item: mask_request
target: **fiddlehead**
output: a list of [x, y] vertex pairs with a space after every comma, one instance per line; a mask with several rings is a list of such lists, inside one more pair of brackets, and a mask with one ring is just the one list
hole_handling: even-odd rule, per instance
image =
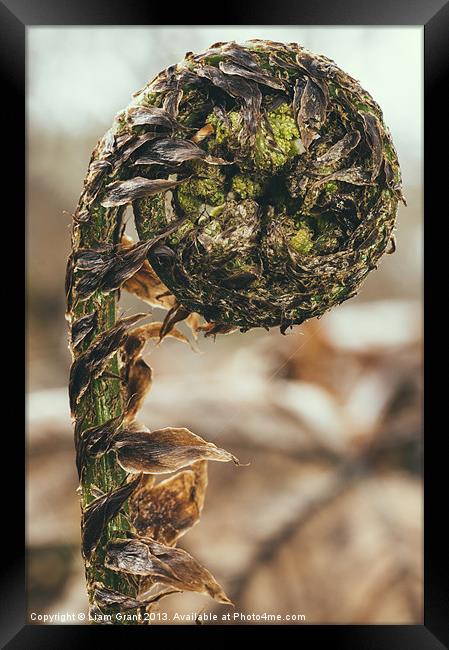
[[[226, 603], [227, 598], [212, 576], [191, 557], [172, 546], [198, 519], [203, 506], [207, 460], [235, 460], [231, 455], [183, 428], [152, 431], [134, 420], [152, 381], [152, 371], [141, 356], [148, 339], [170, 335], [182, 340], [175, 323], [185, 319], [208, 335], [252, 328], [279, 326], [282, 332], [352, 297], [392, 241], [398, 201], [403, 200], [398, 159], [379, 107], [363, 88], [326, 57], [313, 55], [297, 45], [253, 41], [241, 47], [234, 43], [218, 43], [201, 55], [188, 54], [180, 64], [168, 68], [138, 92], [94, 150], [74, 220], [66, 286], [73, 356], [70, 383], [70, 399], [82, 493], [84, 555], [91, 606], [103, 611], [120, 604], [131, 609], [152, 603], [157, 595], [147, 591], [158, 583], [175, 590], [198, 590]], [[116, 319], [117, 292], [124, 287], [148, 303], [169, 309], [163, 323], [136, 324], [141, 316]], [[134, 244], [124, 234], [123, 213], [132, 204], [140, 241]], [[155, 484], [155, 475], [178, 473]], [[208, 321], [200, 326], [197, 313]]]

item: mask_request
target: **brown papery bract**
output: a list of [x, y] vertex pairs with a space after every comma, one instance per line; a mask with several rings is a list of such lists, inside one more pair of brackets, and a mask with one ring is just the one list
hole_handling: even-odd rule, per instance
[[308, 78], [305, 85], [301, 90], [301, 96], [299, 104], [299, 110], [296, 117], [297, 122], [302, 141], [306, 150], [308, 150], [311, 144], [325, 119], [328, 102], [327, 92], [323, 92], [323, 88], [320, 86], [319, 81]]
[[98, 458], [108, 451], [112, 443], [113, 437], [122, 424], [124, 419], [123, 414], [105, 421], [103, 424], [88, 428], [76, 440], [76, 462], [80, 480], [82, 471], [87, 456]]
[[176, 230], [186, 219], [182, 218], [170, 224], [159, 231], [149, 241], [136, 243], [131, 246], [122, 246], [102, 245], [95, 248], [80, 249], [77, 253], [75, 267], [80, 270], [85, 272], [76, 284], [77, 300], [84, 301], [91, 297], [98, 290], [108, 293], [118, 289], [140, 269], [144, 263], [150, 250], [163, 239]]
[[82, 544], [83, 554], [85, 558], [89, 558], [96, 547], [106, 525], [119, 511], [128, 498], [137, 487], [140, 481], [141, 477], [137, 475], [134, 479], [115, 490], [104, 495], [96, 499], [84, 510], [82, 521]]
[[135, 295], [145, 302], [154, 307], [161, 307], [169, 309], [176, 304], [176, 300], [156, 275], [148, 261], [145, 261], [142, 267], [136, 273], [126, 280], [122, 286], [127, 292]]
[[127, 110], [126, 115], [127, 122], [131, 126], [155, 126], [164, 127], [172, 131], [179, 126], [170, 113], [162, 108], [141, 106], [133, 106]]
[[199, 521], [204, 502], [207, 485], [207, 461], [200, 461], [193, 464], [191, 468], [183, 471], [154, 485], [152, 481], [140, 485], [131, 498], [129, 503], [132, 522], [139, 535], [152, 538], [157, 541], [168, 545], [172, 545]]
[[219, 66], [220, 70], [226, 74], [239, 76], [278, 90], [284, 90], [286, 85], [281, 79], [268, 74], [261, 68], [257, 66], [250, 70], [245, 67], [232, 62], [220, 61]]
[[[181, 590], [207, 594], [219, 602], [225, 604], [233, 604], [210, 572], [201, 565], [186, 551], [163, 545], [149, 538], [140, 538], [138, 539], [115, 539], [108, 544], [105, 561], [105, 565], [111, 570], [128, 573], [132, 575], [149, 577], [143, 584], [146, 591], [157, 583], [163, 584]], [[143, 599], [145, 592], [141, 591]]]
[[191, 330], [193, 336], [196, 341], [199, 335], [197, 334], [201, 331], [202, 323], [202, 319], [201, 315], [195, 312], [191, 312], [186, 319], [186, 323]]
[[71, 328], [71, 344], [72, 348], [77, 347], [97, 326], [98, 319], [98, 315], [96, 311], [93, 312], [83, 317], [78, 319], [72, 323]]
[[199, 129], [191, 139], [192, 141], [196, 143], [200, 142], [209, 136], [213, 133], [214, 133], [214, 129], [212, 125], [210, 124], [206, 124], [206, 125]]
[[94, 600], [98, 607], [107, 607], [116, 606], [123, 610], [137, 609], [158, 602], [165, 597], [180, 592], [180, 589], [171, 589], [162, 591], [146, 598], [136, 599], [106, 587], [100, 581], [93, 584], [94, 590]]
[[220, 462], [226, 462], [233, 461], [236, 465], [240, 465], [238, 459], [226, 450], [217, 447], [212, 443], [206, 441], [185, 428], [163, 428], [152, 432], [144, 426], [135, 423], [126, 430], [122, 430], [115, 436], [112, 448], [116, 452], [118, 461], [124, 470], [130, 473], [159, 474], [171, 473], [190, 465], [198, 460], [212, 460]]
[[180, 304], [176, 303], [168, 312], [163, 322], [160, 333], [160, 338], [162, 339], [170, 333], [176, 323], [186, 319], [191, 313], [191, 311], [185, 308]]
[[210, 164], [222, 165], [233, 164], [223, 159], [209, 155], [192, 141], [168, 138], [166, 139], [160, 139], [156, 141], [147, 154], [137, 159], [134, 164], [137, 165], [171, 165], [176, 166], [190, 160], [195, 160], [200, 159]]
[[146, 316], [146, 314], [141, 313], [132, 316], [119, 319], [112, 327], [98, 335], [94, 341], [86, 351], [76, 358], [71, 367], [69, 381], [69, 393], [71, 413], [74, 414], [75, 407], [93, 379], [99, 376], [104, 370], [110, 358], [123, 344], [126, 338], [128, 327], [132, 325]]
[[134, 329], [130, 331], [123, 348], [123, 356], [124, 360], [133, 360], [142, 352], [147, 342], [152, 339], [161, 340], [166, 337], [171, 337], [189, 345], [189, 339], [178, 329], [173, 327], [166, 332], [162, 334], [164, 323], [160, 322], [152, 322]]
[[262, 95], [260, 90], [257, 84], [251, 80], [236, 76], [228, 75], [212, 66], [206, 65], [202, 65], [197, 70], [197, 75], [210, 81], [213, 85], [227, 93], [231, 96], [240, 99], [243, 104], [242, 114], [243, 122], [243, 127], [240, 133], [240, 137], [242, 141], [253, 142], [256, 132], [261, 113]]
[[218, 334], [226, 335], [224, 334], [230, 334], [236, 331], [238, 328], [226, 323], [217, 323], [212, 322], [200, 326], [196, 329], [203, 332], [205, 337], [215, 336]]
[[107, 192], [102, 202], [102, 207], [113, 207], [127, 204], [138, 198], [151, 196], [175, 187], [185, 181], [174, 181], [163, 179], [149, 179], [142, 177], [136, 177], [129, 180], [120, 181], [116, 181], [110, 184], [106, 188]]
[[140, 409], [147, 394], [151, 390], [153, 373], [151, 367], [145, 362], [143, 358], [139, 357], [131, 362], [127, 367], [127, 379], [126, 383], [127, 395], [128, 400], [126, 409], [125, 422], [132, 422]]
[[[138, 297], [152, 306], [157, 307], [163, 307], [169, 309], [175, 305], [177, 301], [160, 279], [152, 268], [148, 260], [145, 260], [141, 268], [132, 276], [123, 283], [122, 288]], [[121, 245], [123, 249], [132, 247], [135, 243], [133, 239], [126, 234], [122, 234]]]

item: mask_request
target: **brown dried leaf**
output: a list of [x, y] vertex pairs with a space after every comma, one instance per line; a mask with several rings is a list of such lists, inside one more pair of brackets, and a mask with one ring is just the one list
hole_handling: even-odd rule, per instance
[[136, 177], [131, 179], [122, 181], [116, 181], [106, 186], [107, 191], [101, 203], [102, 207], [113, 207], [127, 204], [139, 198], [153, 196], [161, 192], [164, 192], [183, 183], [186, 179], [177, 181], [165, 179], [149, 179], [142, 177]]
[[150, 390], [152, 385], [152, 368], [140, 357], [130, 363], [127, 369], [127, 397], [128, 401], [126, 409], [126, 414], [125, 421], [129, 422], [133, 421], [137, 413], [140, 409], [146, 396]]
[[386, 254], [394, 254], [396, 250], [397, 246], [396, 238], [394, 234], [393, 233], [390, 237], [388, 249], [386, 250]]
[[383, 149], [381, 129], [377, 117], [370, 113], [363, 113], [362, 115], [365, 131], [369, 145], [372, 151], [372, 171], [371, 180], [374, 181], [379, 174], [383, 159]]
[[172, 545], [198, 522], [204, 503], [205, 493], [207, 486], [207, 461], [199, 461], [188, 470], [182, 471], [174, 476], [162, 481], [155, 486], [141, 485], [130, 500], [130, 509], [131, 519], [139, 535], [151, 538], [168, 545]]
[[80, 248], [76, 251], [75, 266], [77, 270], [92, 271], [100, 269], [109, 262], [111, 253], [114, 248], [112, 244], [102, 244], [94, 248]]
[[141, 477], [137, 477], [115, 490], [107, 494], [96, 499], [84, 510], [82, 518], [82, 548], [84, 557], [88, 559], [96, 547], [106, 524], [117, 514], [122, 506], [138, 485]]
[[148, 315], [144, 313], [140, 313], [121, 318], [110, 328], [98, 336], [87, 352], [92, 368], [90, 369], [93, 371], [97, 370], [98, 365], [103, 363], [103, 361], [109, 358], [124, 342], [128, 334], [128, 328]]
[[371, 184], [371, 173], [361, 167], [352, 167], [347, 169], [339, 170], [328, 175], [323, 176], [314, 182], [308, 189], [304, 198], [304, 203], [307, 207], [311, 207], [317, 200], [322, 188], [327, 182], [336, 180], [345, 182], [354, 185], [358, 185], [362, 186]]
[[69, 255], [66, 268], [65, 279], [65, 294], [67, 306], [66, 307], [66, 315], [69, 319], [71, 312], [72, 308], [73, 298], [72, 294], [74, 281], [74, 264], [73, 253]]
[[221, 158], [208, 155], [206, 151], [202, 149], [192, 141], [179, 139], [164, 138], [157, 141], [146, 154], [135, 161], [134, 165], [172, 165], [177, 166], [187, 161], [200, 159], [210, 164], [227, 165], [232, 163]]
[[184, 94], [182, 89], [177, 85], [174, 90], [168, 91], [164, 99], [163, 105], [163, 109], [173, 117], [176, 118], [179, 112], [179, 106]]
[[137, 126], [160, 126], [172, 130], [176, 127], [177, 123], [171, 114], [163, 108], [139, 106], [133, 106], [127, 110], [127, 121], [132, 127]]
[[71, 414], [74, 415], [75, 407], [87, 389], [89, 385], [91, 378], [89, 363], [89, 355], [88, 352], [76, 359], [71, 365], [69, 379], [69, 397]]
[[203, 140], [213, 133], [214, 133], [214, 128], [212, 124], [208, 123], [196, 132], [194, 136], [192, 138], [192, 142], [197, 143], [201, 142]]
[[172, 428], [168, 427], [151, 432], [145, 427], [136, 423], [115, 435], [113, 447], [117, 455], [117, 459], [122, 468], [129, 473], [160, 474], [172, 473], [199, 460], [214, 460], [220, 462], [227, 462], [232, 461], [239, 466], [237, 458], [227, 451], [217, 447], [212, 443], [207, 442], [187, 429], [183, 428]]
[[130, 596], [110, 589], [100, 582], [97, 582], [93, 584], [94, 590], [93, 594], [95, 602], [99, 607], [104, 607], [119, 606], [121, 610], [127, 610], [140, 608], [158, 602], [165, 597], [176, 593], [180, 593], [180, 589], [173, 589], [162, 591], [152, 596], [142, 599], [135, 599]]
[[126, 137], [119, 148], [119, 153], [112, 168], [112, 173], [117, 173], [119, 170], [137, 150], [147, 143], [161, 136], [153, 132], [145, 133], [139, 136], [133, 135]]
[[370, 176], [363, 168], [359, 167], [353, 167], [346, 169], [337, 171], [323, 179], [324, 183], [333, 180], [339, 180], [348, 183], [356, 185], [367, 185], [371, 183]]
[[85, 461], [86, 455], [96, 458], [101, 456], [108, 451], [112, 443], [113, 437], [123, 422], [123, 414], [106, 421], [102, 424], [89, 428], [82, 432], [76, 444], [77, 451], [76, 460], [79, 478], [81, 478], [81, 472]]
[[[176, 299], [169, 291], [165, 284], [164, 285], [151, 266], [148, 260], [145, 260], [142, 266], [136, 273], [123, 283], [122, 288], [131, 293], [137, 296], [142, 300], [155, 307], [164, 307], [168, 309], [174, 306]], [[122, 234], [121, 242], [122, 248], [129, 248], [135, 244], [134, 240], [126, 234]]]
[[160, 241], [179, 228], [186, 218], [183, 218], [170, 223], [149, 240], [131, 245], [115, 247], [108, 245], [90, 249], [83, 249], [78, 251], [76, 264], [77, 268], [86, 272], [78, 281], [76, 285], [77, 296], [80, 301], [86, 300], [96, 291], [100, 289], [104, 292], [109, 292], [117, 289], [137, 272], [145, 262], [149, 251]]
[[134, 329], [130, 331], [123, 347], [124, 359], [129, 360], [133, 360], [140, 354], [141, 354], [147, 342], [151, 339], [157, 339], [161, 340], [166, 337], [172, 337], [184, 343], [188, 344], [190, 343], [188, 339], [181, 331], [174, 327], [162, 336], [161, 332], [163, 327], [163, 322], [152, 322]]
[[[250, 52], [242, 46], [234, 42], [230, 42], [224, 44], [224, 53], [227, 59], [236, 63], [248, 69], [260, 70], [260, 67]], [[217, 43], [211, 47], [220, 47], [222, 44]]]
[[186, 319], [186, 323], [189, 327], [195, 340], [197, 340], [198, 336], [198, 332], [201, 331], [201, 325], [202, 319], [201, 315], [195, 312], [191, 312]]
[[198, 509], [200, 514], [201, 514], [205, 501], [206, 491], [208, 484], [208, 461], [198, 461], [191, 466], [189, 471], [193, 471], [195, 478], [195, 497]]
[[260, 112], [262, 101], [262, 94], [257, 83], [238, 76], [228, 75], [213, 66], [206, 65], [196, 68], [196, 73], [201, 77], [208, 79], [211, 83], [229, 95], [243, 101], [242, 111], [243, 125], [241, 136], [243, 141], [249, 140], [251, 142], [257, 131], [260, 116]]
[[105, 566], [114, 571], [129, 573], [133, 575], [149, 576], [148, 586], [159, 583], [181, 590], [207, 594], [222, 604], [232, 604], [227, 596], [210, 572], [201, 565], [186, 551], [163, 545], [149, 538], [130, 539], [116, 539], [109, 542], [105, 559]]
[[298, 66], [317, 81], [327, 77], [332, 74], [331, 73], [334, 63], [330, 60], [323, 61], [322, 59], [318, 59], [308, 51], [301, 48], [301, 51], [296, 54], [296, 61]]
[[226, 335], [237, 331], [238, 327], [225, 323], [220, 323], [210, 322], [212, 323], [207, 323], [198, 327], [198, 331], [203, 331], [206, 338], [210, 336], [215, 336], [218, 334]]
[[98, 377], [102, 373], [106, 366], [110, 357], [122, 346], [126, 338], [128, 327], [147, 315], [142, 313], [118, 320], [114, 326], [97, 336], [97, 337], [87, 351], [82, 354], [73, 362], [70, 370], [69, 385], [69, 392], [71, 413], [73, 414], [76, 405], [86, 390], [92, 378]]
[[96, 311], [92, 312], [92, 313], [85, 316], [74, 321], [71, 327], [71, 342], [72, 348], [76, 348], [85, 338], [89, 334], [96, 329], [97, 324], [98, 320], [98, 315]]
[[327, 104], [327, 99], [319, 85], [308, 78], [301, 96], [300, 107], [297, 117], [297, 121], [301, 139], [306, 150], [308, 149], [318, 131], [325, 120]]
[[269, 75], [261, 68], [256, 69], [253, 65], [252, 69], [248, 69], [240, 65], [227, 61], [220, 61], [219, 66], [220, 70], [226, 74], [239, 76], [256, 82], [257, 83], [265, 85], [274, 89], [284, 90], [285, 85], [283, 81], [276, 77]]
[[293, 114], [297, 123], [298, 123], [300, 107], [301, 107], [301, 100], [304, 90], [306, 81], [300, 77], [296, 79], [295, 83], [293, 96], [292, 105]]
[[145, 260], [141, 268], [133, 275], [123, 283], [122, 288], [140, 298], [140, 299], [154, 307], [163, 307], [169, 309], [177, 302], [175, 298], [161, 281], [156, 274], [147, 260]]
[[317, 167], [331, 165], [337, 162], [342, 158], [346, 156], [359, 144], [361, 137], [359, 131], [354, 130], [347, 133], [331, 147], [327, 151], [324, 155], [318, 158], [316, 164]]
[[124, 251], [119, 250], [113, 260], [111, 265], [103, 276], [101, 284], [102, 291], [107, 292], [120, 288], [125, 281], [134, 275], [137, 270], [142, 266], [146, 259], [149, 249], [155, 242], [148, 246], [146, 242], [142, 242]]
[[190, 314], [191, 312], [178, 303], [176, 303], [168, 312], [165, 317], [160, 331], [160, 338], [161, 340], [170, 333], [176, 323], [186, 319]]

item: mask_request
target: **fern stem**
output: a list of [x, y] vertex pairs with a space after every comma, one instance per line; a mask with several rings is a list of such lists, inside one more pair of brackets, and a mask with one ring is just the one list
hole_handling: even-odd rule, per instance
[[[109, 376], [101, 377], [92, 380], [76, 406], [74, 411], [76, 445], [83, 431], [90, 427], [100, 425], [123, 412], [124, 404], [119, 380]], [[106, 587], [132, 596], [136, 595], [136, 585], [124, 574], [113, 572], [104, 566], [105, 549], [109, 540], [116, 536], [116, 531], [131, 529], [126, 517], [120, 513], [106, 525], [96, 549], [90, 558], [85, 560], [85, 572], [87, 589], [91, 611], [95, 608], [94, 595], [94, 584], [99, 581]], [[122, 213], [116, 209], [104, 209], [97, 201], [89, 207], [90, 217], [88, 222], [74, 222], [72, 232], [72, 256], [80, 248], [92, 248], [99, 244], [116, 243]], [[82, 511], [95, 499], [95, 487], [106, 493], [120, 486], [127, 475], [117, 463], [111, 452], [98, 459], [86, 457], [80, 482]], [[69, 295], [69, 305], [73, 302], [74, 306], [68, 310], [69, 320], [74, 321], [95, 311], [98, 317], [96, 330], [92, 333], [91, 338], [104, 332], [115, 324], [117, 316], [118, 291], [107, 294], [98, 291], [88, 300], [81, 302], [76, 300], [76, 292], [74, 288], [78, 273], [75, 269]], [[115, 354], [108, 363], [107, 372], [119, 375], [119, 356]], [[83, 341], [74, 352], [75, 359], [86, 350], [89, 345]], [[127, 624], [113, 617], [114, 624]], [[103, 609], [101, 613], [109, 615], [114, 612]], [[126, 515], [127, 505], [122, 506], [122, 511]]]

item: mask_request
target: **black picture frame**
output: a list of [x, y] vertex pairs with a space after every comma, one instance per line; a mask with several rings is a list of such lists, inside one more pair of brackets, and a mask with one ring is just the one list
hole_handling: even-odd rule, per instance
[[[441, 100], [449, 56], [449, 3], [441, 0], [358, 0], [318, 0], [293, 4], [283, 0], [272, 3], [261, 0], [254, 6], [226, 2], [226, 15], [235, 18], [228, 24], [291, 25], [387, 25], [422, 26], [424, 30], [425, 112], [425, 211], [427, 222], [437, 219], [441, 221], [447, 211], [440, 203], [446, 186], [446, 164], [438, 163], [437, 146], [447, 134], [447, 127], [442, 128], [447, 107]], [[449, 647], [449, 604], [447, 572], [447, 535], [444, 524], [447, 502], [446, 455], [441, 453], [441, 437], [445, 437], [447, 426], [437, 427], [432, 424], [437, 405], [443, 402], [430, 378], [438, 357], [426, 347], [425, 359], [426, 391], [425, 405], [427, 434], [425, 440], [425, 556], [424, 625], [306, 625], [296, 626], [294, 633], [296, 642], [306, 648], [319, 644], [362, 650], [435, 650]], [[3, 136], [12, 135], [13, 145], [8, 147], [8, 170], [15, 170], [14, 178], [20, 176], [25, 148], [26, 28], [39, 25], [169, 25], [173, 19], [173, 11], [162, 12], [162, 8], [146, 2], [111, 0], [107, 1], [33, 0], [0, 0], [0, 51], [4, 117]], [[9, 444], [8, 465], [16, 469], [4, 490], [16, 496], [4, 500], [2, 521], [9, 522], [2, 535], [5, 547], [0, 565], [2, 573], [0, 623], [0, 647], [33, 649], [78, 648], [89, 639], [119, 643], [119, 634], [144, 634], [150, 642], [163, 628], [152, 628], [146, 632], [137, 627], [130, 628], [116, 627], [112, 635], [110, 627], [97, 632], [97, 626], [33, 626], [26, 623], [25, 556], [24, 548], [25, 526], [19, 497], [24, 486], [23, 473], [17, 469], [25, 466], [25, 440], [21, 443], [16, 421], [13, 441]], [[430, 304], [437, 275], [433, 271], [434, 257], [433, 252], [438, 245], [431, 226], [425, 236], [426, 268], [425, 324], [427, 346], [429, 326], [433, 330]], [[205, 17], [204, 25], [211, 25], [211, 9], [189, 8], [186, 3], [176, 9], [177, 25], [188, 25]], [[212, 627], [181, 626], [185, 641], [215, 633]], [[17, 193], [7, 192], [12, 197], [9, 212], [19, 222], [20, 205], [17, 198], [24, 186], [19, 178]], [[231, 632], [242, 634], [242, 627], [228, 626]], [[284, 628], [277, 627], [274, 631], [278, 640]], [[216, 24], [223, 24], [219, 15]], [[432, 339], [439, 338], [432, 330]]]

